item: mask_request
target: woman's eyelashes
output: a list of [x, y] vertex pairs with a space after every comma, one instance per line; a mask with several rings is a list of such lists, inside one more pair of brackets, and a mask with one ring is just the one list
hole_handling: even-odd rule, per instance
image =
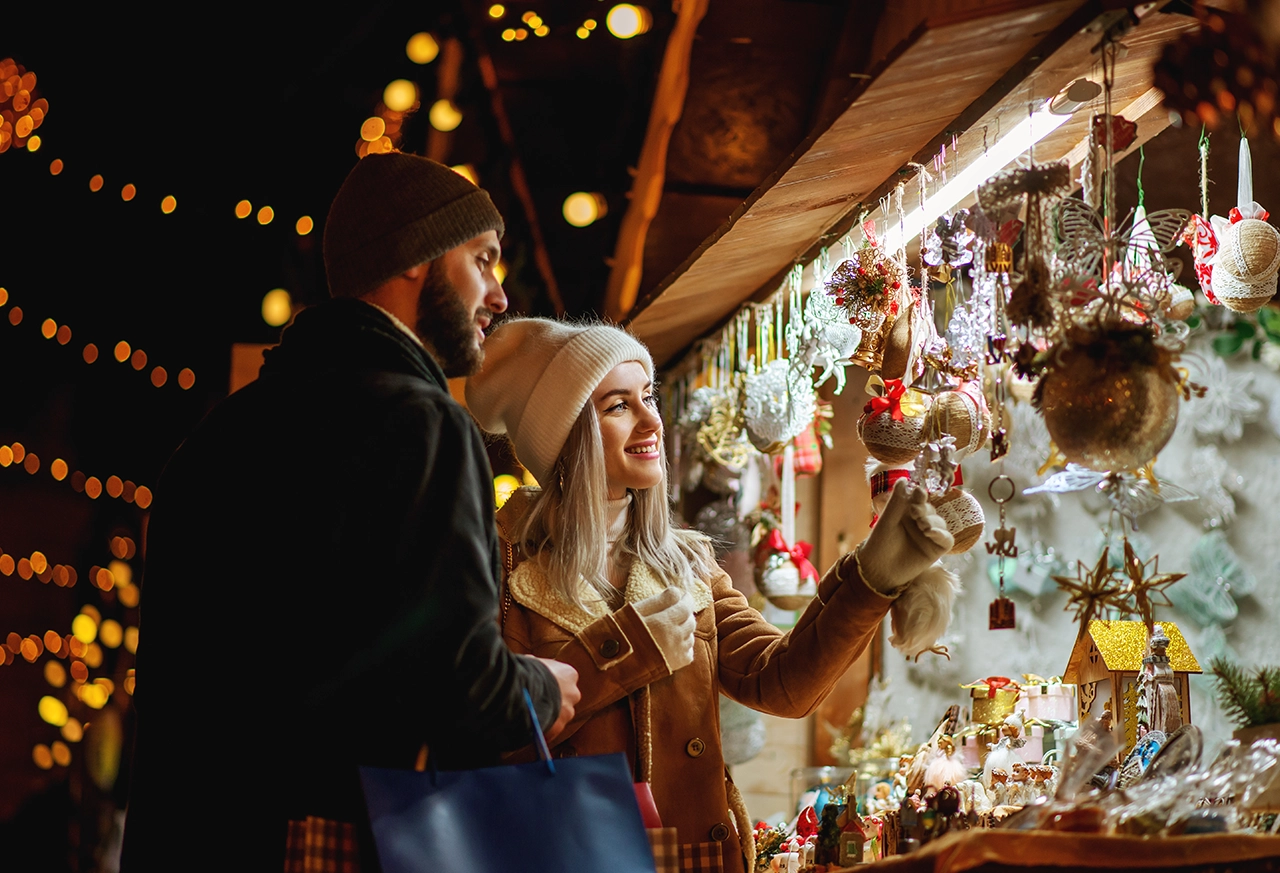
[[[621, 400], [616, 403], [608, 407], [604, 410], [604, 414], [611, 414], [623, 412], [628, 408], [628, 402], [625, 400]], [[656, 394], [649, 394], [641, 397], [641, 403], [653, 409], [658, 409], [658, 398]]]

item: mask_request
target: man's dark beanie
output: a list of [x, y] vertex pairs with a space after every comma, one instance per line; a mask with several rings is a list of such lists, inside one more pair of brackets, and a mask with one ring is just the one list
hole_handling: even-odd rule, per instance
[[446, 166], [423, 157], [395, 152], [365, 156], [351, 171], [338, 192], [328, 214], [324, 231], [323, 252], [330, 293], [334, 297], [358, 297], [414, 266], [437, 258], [446, 252], [492, 229], [501, 237], [505, 223], [486, 192]]

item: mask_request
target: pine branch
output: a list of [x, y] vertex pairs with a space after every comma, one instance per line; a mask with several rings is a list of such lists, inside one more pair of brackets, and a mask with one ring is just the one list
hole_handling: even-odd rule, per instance
[[1225, 716], [1239, 727], [1247, 727], [1268, 723], [1257, 719], [1263, 715], [1261, 701], [1263, 692], [1262, 683], [1239, 666], [1219, 656], [1211, 662], [1211, 669], [1215, 677], [1218, 694], [1219, 704]]
[[1259, 715], [1260, 721], [1256, 724], [1267, 724], [1280, 722], [1280, 667], [1264, 667], [1257, 670], [1257, 678], [1261, 689]]

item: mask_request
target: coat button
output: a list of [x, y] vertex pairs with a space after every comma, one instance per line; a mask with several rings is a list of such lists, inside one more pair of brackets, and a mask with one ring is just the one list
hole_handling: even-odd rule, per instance
[[600, 646], [599, 650], [601, 655], [606, 658], [612, 658], [617, 656], [621, 647], [619, 641], [611, 638], [605, 640]]
[[705, 743], [699, 738], [694, 738], [689, 741], [686, 746], [686, 753], [691, 757], [696, 758], [701, 756], [705, 750]]
[[716, 842], [723, 842], [729, 837], [729, 828], [723, 823], [719, 823], [712, 827], [709, 833], [710, 838]]

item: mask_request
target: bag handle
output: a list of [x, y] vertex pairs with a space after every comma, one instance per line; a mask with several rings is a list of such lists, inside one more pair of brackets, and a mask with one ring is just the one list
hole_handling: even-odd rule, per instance
[[541, 759], [546, 763], [549, 772], [555, 774], [555, 768], [545, 736], [540, 726], [539, 720], [529, 692], [526, 687], [522, 692], [528, 710], [530, 715], [537, 748]]

